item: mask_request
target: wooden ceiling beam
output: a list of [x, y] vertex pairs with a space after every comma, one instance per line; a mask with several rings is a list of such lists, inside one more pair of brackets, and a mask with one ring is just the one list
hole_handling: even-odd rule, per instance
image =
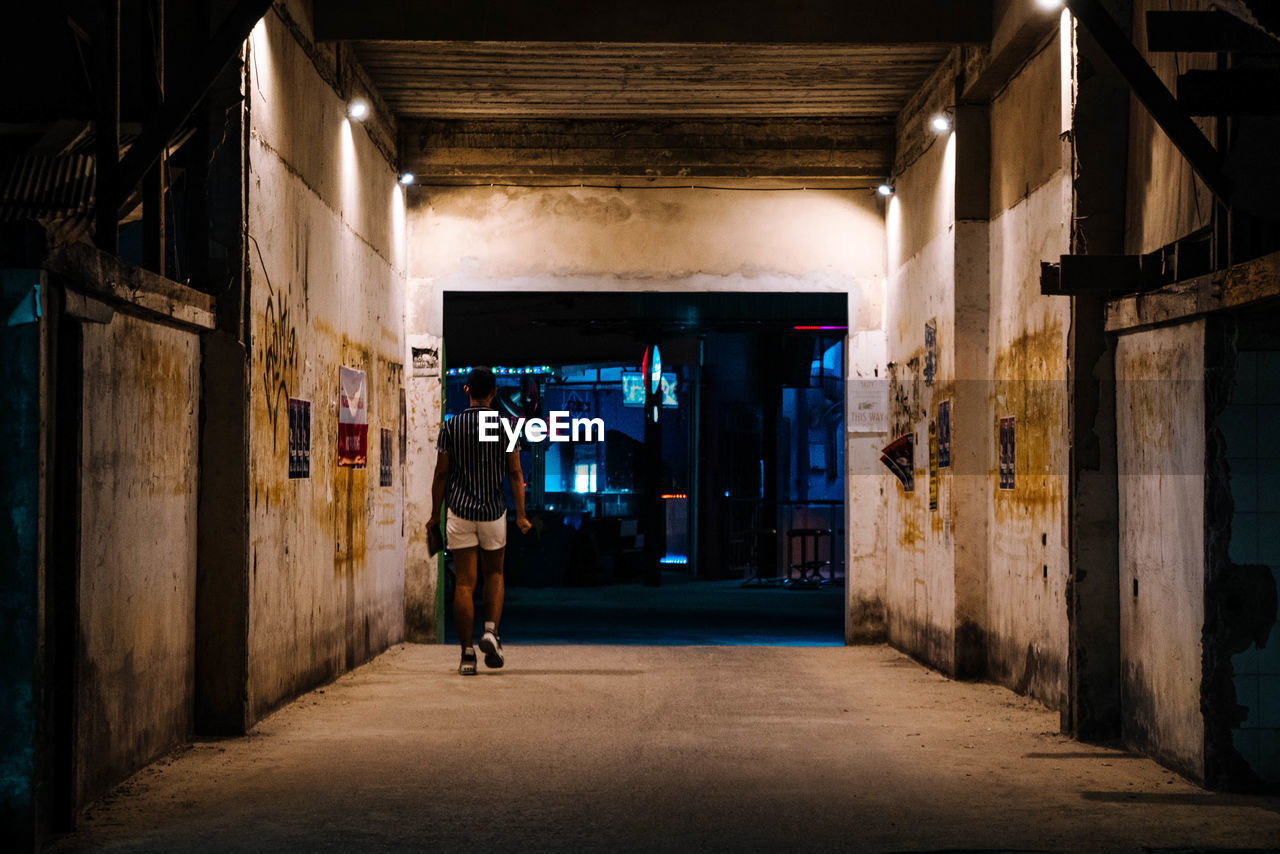
[[590, 0], [548, 0], [534, 4], [524, 0], [371, 0], [357, 4], [344, 0], [315, 0], [315, 36], [321, 40], [472, 41], [694, 43], [841, 43], [848, 44], [987, 43], [991, 37], [991, 3], [986, 0], [893, 0], [798, 0], [782, 3], [771, 0], [653, 0], [645, 3], [613, 4]]
[[469, 183], [501, 180], [615, 178], [765, 178], [884, 179], [891, 171], [894, 140], [893, 120], [784, 119], [730, 120], [709, 121], [515, 120], [409, 120], [401, 123], [400, 148], [403, 166], [422, 183]]

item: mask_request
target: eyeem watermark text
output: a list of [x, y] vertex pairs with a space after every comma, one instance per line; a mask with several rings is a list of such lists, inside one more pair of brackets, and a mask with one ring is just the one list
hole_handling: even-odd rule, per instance
[[479, 440], [483, 442], [496, 442], [501, 440], [499, 425], [508, 438], [507, 452], [515, 451], [521, 431], [530, 442], [537, 443], [545, 440], [553, 442], [586, 441], [603, 441], [605, 437], [605, 426], [602, 418], [571, 418], [568, 411], [551, 411], [549, 420], [521, 417], [514, 423], [500, 417], [498, 411], [486, 410], [479, 414]]

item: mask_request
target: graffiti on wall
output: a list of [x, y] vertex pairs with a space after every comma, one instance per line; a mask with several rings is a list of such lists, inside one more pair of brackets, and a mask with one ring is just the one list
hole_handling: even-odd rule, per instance
[[277, 428], [281, 412], [286, 406], [291, 392], [296, 384], [297, 368], [297, 337], [289, 316], [289, 309], [281, 295], [269, 288], [263, 321], [259, 360], [261, 367], [261, 379], [265, 395], [267, 416], [272, 432], [273, 450], [276, 446]]

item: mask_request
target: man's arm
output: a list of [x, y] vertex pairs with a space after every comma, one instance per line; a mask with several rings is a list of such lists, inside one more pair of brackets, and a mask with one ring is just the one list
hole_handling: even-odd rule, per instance
[[440, 518], [443, 511], [449, 468], [449, 454], [445, 452], [438, 452], [431, 490], [432, 498], [432, 511], [427, 523], [428, 528], [437, 527], [440, 522]]
[[521, 533], [527, 533], [532, 526], [526, 516], [525, 509], [525, 492], [519, 452], [514, 451], [507, 454], [508, 462], [508, 477], [512, 492], [516, 516], [516, 523]]

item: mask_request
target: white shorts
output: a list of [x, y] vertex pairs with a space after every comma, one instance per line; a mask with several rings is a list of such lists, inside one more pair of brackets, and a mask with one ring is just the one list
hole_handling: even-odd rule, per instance
[[447, 544], [450, 549], [472, 548], [477, 546], [486, 551], [498, 550], [505, 546], [507, 537], [506, 513], [495, 520], [487, 521], [474, 521], [461, 518], [448, 512], [446, 523]]

